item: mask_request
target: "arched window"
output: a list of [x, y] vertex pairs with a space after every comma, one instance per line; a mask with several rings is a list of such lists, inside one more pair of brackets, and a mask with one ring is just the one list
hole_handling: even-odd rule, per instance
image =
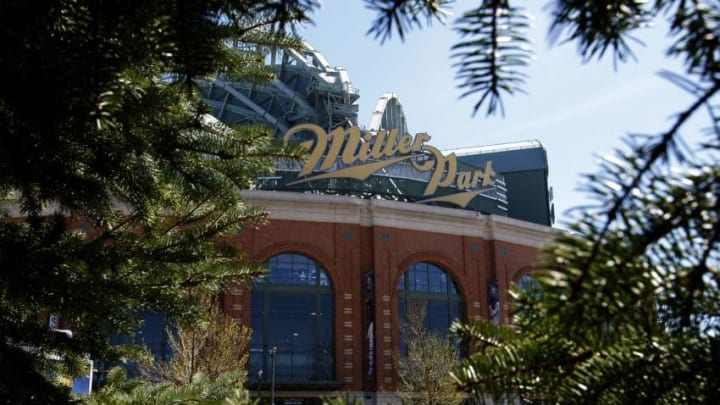
[[273, 356], [275, 361], [275, 379], [277, 383], [296, 383], [333, 380], [334, 376], [333, 343], [333, 289], [325, 271], [313, 260], [300, 254], [285, 253], [273, 257], [268, 261], [269, 273], [255, 280], [252, 292], [251, 315], [251, 323], [252, 333], [250, 355], [250, 379], [255, 382], [258, 377], [258, 371], [263, 370], [263, 381], [267, 382], [271, 379]]
[[[454, 320], [463, 318], [462, 299], [454, 282], [448, 273], [441, 268], [431, 263], [420, 262], [411, 266], [401, 278], [398, 287], [399, 311], [401, 322], [405, 322], [408, 311], [418, 307], [425, 310], [423, 326], [426, 331], [442, 336], [448, 336], [450, 326]], [[400, 349], [404, 350], [404, 338], [401, 333]]]
[[539, 283], [531, 274], [527, 274], [520, 278], [518, 282], [518, 286], [520, 289], [525, 291], [530, 290], [535, 290], [539, 287]]
[[517, 283], [517, 288], [522, 292], [536, 298], [541, 298], [540, 285], [538, 281], [535, 276], [531, 274], [526, 274], [519, 279]]
[[[530, 298], [534, 298], [538, 299], [541, 298], [540, 289], [539, 291], [540, 285], [536, 278], [531, 274], [526, 274], [517, 281], [517, 288], [518, 292], [523, 293]], [[531, 315], [527, 308], [521, 308], [521, 303], [515, 299], [513, 302], [513, 308], [511, 314], [515, 322], [518, 320], [514, 317], [521, 316], [526, 316]]]

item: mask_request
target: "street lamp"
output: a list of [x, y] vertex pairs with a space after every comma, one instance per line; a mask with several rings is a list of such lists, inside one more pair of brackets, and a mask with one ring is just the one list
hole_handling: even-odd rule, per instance
[[262, 383], [263, 375], [264, 373], [262, 369], [260, 371], [259, 369], [257, 373], [258, 377], [258, 397], [261, 403], [262, 401]]
[[277, 347], [275, 346], [274, 345], [270, 352], [270, 354], [272, 358], [272, 363], [271, 384], [271, 405], [274, 405], [275, 389], [275, 377], [276, 363]]
[[291, 342], [290, 361], [291, 379], [294, 378], [295, 371], [294, 366], [294, 359], [295, 355], [294, 348], [294, 339], [300, 334], [296, 332], [294, 332], [291, 336]]

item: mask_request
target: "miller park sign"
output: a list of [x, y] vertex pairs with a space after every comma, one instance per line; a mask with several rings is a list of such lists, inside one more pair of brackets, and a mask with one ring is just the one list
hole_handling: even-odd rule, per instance
[[[474, 197], [495, 190], [495, 173], [491, 161], [487, 161], [484, 168], [475, 168], [469, 171], [459, 171], [457, 158], [454, 153], [445, 156], [436, 148], [425, 143], [432, 139], [427, 133], [407, 134], [399, 134], [399, 129], [381, 130], [375, 134], [367, 132], [363, 134], [359, 127], [337, 128], [328, 133], [320, 126], [313, 124], [300, 124], [289, 129], [284, 136], [283, 141], [288, 144], [297, 133], [312, 134], [313, 139], [303, 141], [298, 144], [307, 151], [308, 157], [297, 176], [288, 186], [317, 180], [338, 179], [342, 178], [364, 181], [373, 174], [403, 162], [409, 162], [414, 170], [426, 174], [427, 181], [420, 202], [446, 202], [465, 208]], [[455, 193], [439, 196], [434, 196], [440, 188], [453, 188]]]

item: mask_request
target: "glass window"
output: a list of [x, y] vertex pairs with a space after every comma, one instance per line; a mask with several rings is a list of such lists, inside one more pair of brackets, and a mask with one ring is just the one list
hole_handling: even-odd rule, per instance
[[[172, 351], [169, 343], [168, 332], [173, 330], [166, 316], [159, 312], [147, 311], [143, 311], [140, 315], [142, 318], [142, 322], [131, 334], [121, 334], [110, 336], [110, 343], [113, 345], [126, 345], [131, 344], [141, 346], [147, 349], [153, 356], [156, 361], [169, 361], [172, 356]], [[113, 367], [121, 365], [125, 368], [128, 377], [132, 378], [140, 376], [140, 370], [137, 363], [132, 360], [121, 362], [123, 363], [109, 362], [99, 359], [95, 362], [95, 367], [100, 371], [93, 374], [93, 387], [101, 387], [105, 382], [107, 371]]]
[[[518, 280], [516, 288], [528, 298], [533, 299], [537, 299], [541, 298], [540, 289], [540, 285], [536, 278], [530, 274], [526, 274]], [[518, 320], [514, 318], [518, 316], [523, 316], [527, 317], [531, 314], [529, 309], [516, 300], [513, 300], [513, 307], [511, 315], [516, 321]]]
[[332, 288], [326, 273], [314, 260], [299, 254], [286, 253], [275, 256], [268, 261], [268, 274], [255, 280], [252, 294], [251, 313], [251, 325], [253, 332], [251, 340], [250, 359], [250, 378], [255, 382], [259, 370], [263, 370], [264, 381], [269, 382], [271, 377], [273, 356], [275, 361], [275, 383], [323, 381], [334, 380], [333, 339], [333, 301]]
[[519, 280], [518, 285], [520, 289], [525, 291], [532, 290], [539, 288], [539, 284], [537, 280], [531, 275], [530, 274], [526, 274]]
[[[408, 312], [417, 311], [424, 311], [423, 326], [429, 332], [442, 336], [448, 336], [450, 326], [454, 320], [463, 318], [462, 299], [453, 280], [447, 272], [432, 263], [420, 262], [411, 266], [401, 278], [398, 287], [400, 321], [405, 324]], [[403, 328], [401, 329], [400, 349], [404, 351], [405, 346]]]
[[127, 335], [115, 335], [111, 337], [111, 344], [115, 345], [126, 344], [135, 344], [147, 348], [156, 360], [166, 361], [170, 359], [172, 355], [167, 334], [170, 327], [168, 320], [163, 314], [157, 312], [145, 311], [141, 315], [143, 320], [141, 325], [137, 328], [133, 334]]

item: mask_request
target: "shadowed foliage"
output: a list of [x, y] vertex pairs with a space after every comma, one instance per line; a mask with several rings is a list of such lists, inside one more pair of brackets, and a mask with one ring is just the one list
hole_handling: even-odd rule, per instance
[[[275, 46], [299, 46], [299, 40], [291, 34], [293, 25], [306, 20], [317, 3], [307, 0], [267, 1], [164, 1], [72, 0], [31, 2], [10, 0], [0, 3], [0, 30], [4, 44], [0, 51], [0, 210], [5, 218], [0, 224], [0, 403], [48, 403], [68, 401], [67, 391], [44, 377], [54, 374], [72, 375], [83, 371], [77, 366], [85, 355], [110, 360], [122, 357], [122, 348], [109, 346], [109, 335], [133, 331], [143, 311], [160, 311], [178, 319], [203, 318], [202, 310], [188, 295], [187, 291], [217, 293], [230, 285], [244, 284], [260, 271], [259, 267], [243, 262], [239, 251], [220, 242], [242, 224], [263, 223], [266, 213], [243, 205], [237, 190], [251, 187], [255, 178], [272, 170], [272, 156], [296, 156], [296, 151], [274, 144], [266, 127], [230, 128], [209, 117], [209, 109], [199, 98], [193, 81], [221, 74], [229, 77], [268, 81], [273, 75], [263, 60]], [[62, 315], [59, 327], [72, 329], [72, 339], [47, 327], [50, 314]]]

